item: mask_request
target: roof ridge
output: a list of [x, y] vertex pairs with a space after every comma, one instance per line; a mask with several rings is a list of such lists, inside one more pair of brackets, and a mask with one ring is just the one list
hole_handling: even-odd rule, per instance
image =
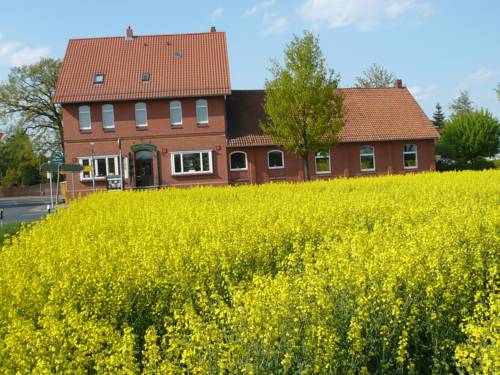
[[[144, 37], [161, 37], [182, 36], [186, 36], [210, 34], [225, 34], [225, 31], [219, 31], [211, 32], [213, 31], [208, 31], [206, 32], [185, 33], [169, 34], [152, 34], [138, 35], [134, 35], [134, 39]], [[92, 40], [115, 39], [125, 39], [125, 36], [104, 36], [102, 37], [96, 37], [74, 38], [70, 38], [69, 41]]]

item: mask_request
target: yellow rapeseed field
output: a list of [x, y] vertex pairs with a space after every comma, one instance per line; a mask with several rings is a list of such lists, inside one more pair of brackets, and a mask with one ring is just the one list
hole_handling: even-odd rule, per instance
[[0, 365], [3, 373], [74, 374], [101, 373], [245, 374], [310, 373], [353, 374], [500, 373], [500, 304], [499, 289], [500, 229], [500, 171], [441, 173], [300, 183], [216, 188], [169, 189], [158, 191], [96, 193], [25, 229], [0, 249]]

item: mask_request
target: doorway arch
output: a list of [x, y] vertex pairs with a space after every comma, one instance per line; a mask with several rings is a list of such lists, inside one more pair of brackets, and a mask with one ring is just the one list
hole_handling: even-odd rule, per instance
[[145, 149], [135, 151], [134, 157], [135, 165], [135, 171], [136, 187], [149, 187], [154, 185], [153, 159], [153, 151]]

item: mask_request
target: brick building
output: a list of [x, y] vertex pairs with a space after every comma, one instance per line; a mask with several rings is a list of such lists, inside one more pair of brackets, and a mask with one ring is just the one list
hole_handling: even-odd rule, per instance
[[[185, 186], [201, 184], [223, 185], [230, 183], [259, 183], [276, 180], [301, 180], [303, 175], [302, 160], [283, 151], [261, 132], [258, 122], [266, 117], [262, 106], [265, 93], [261, 90], [231, 90], [225, 33], [213, 29], [205, 33], [147, 36], [134, 36], [130, 27], [125, 37], [78, 39], [69, 41], [54, 99], [62, 105], [65, 139], [65, 162], [83, 164], [85, 168], [75, 183], [75, 191], [83, 193], [106, 187], [106, 179], [123, 174], [125, 188], [137, 188], [167, 186]], [[340, 133], [341, 142], [330, 152], [316, 153], [309, 159], [312, 178], [344, 177], [435, 170], [434, 142], [438, 135], [408, 90], [398, 81], [393, 89], [343, 89], [347, 114], [346, 125]]]

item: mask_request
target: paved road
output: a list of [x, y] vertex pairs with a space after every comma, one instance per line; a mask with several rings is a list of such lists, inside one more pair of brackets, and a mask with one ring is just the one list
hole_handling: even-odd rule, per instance
[[33, 197], [24, 197], [0, 198], [0, 210], [3, 210], [3, 214], [4, 222], [23, 221], [27, 221], [29, 222], [37, 220], [43, 217], [47, 214], [47, 206], [50, 202], [50, 197], [45, 197], [35, 196]]

